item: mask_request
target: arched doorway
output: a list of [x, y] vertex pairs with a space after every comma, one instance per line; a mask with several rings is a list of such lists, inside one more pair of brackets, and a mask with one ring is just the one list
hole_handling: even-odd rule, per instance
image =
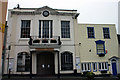
[[41, 52], [37, 54], [37, 74], [40, 75], [54, 75], [55, 74], [54, 63], [54, 54], [51, 52]]

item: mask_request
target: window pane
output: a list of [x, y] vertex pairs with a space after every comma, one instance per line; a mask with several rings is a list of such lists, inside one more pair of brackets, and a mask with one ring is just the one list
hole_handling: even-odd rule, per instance
[[41, 38], [41, 21], [39, 21], [39, 38]]
[[108, 63], [106, 62], [103, 62], [99, 63], [99, 70], [108, 70]]
[[105, 63], [102, 63], [102, 69], [104, 69]]
[[70, 21], [61, 21], [61, 37], [64, 38], [70, 38]]
[[43, 38], [49, 38], [49, 21], [45, 20], [47, 21], [43, 21]]
[[88, 38], [94, 38], [94, 27], [89, 27], [87, 28], [88, 34]]
[[97, 63], [93, 63], [93, 71], [96, 71], [97, 69]]
[[52, 38], [53, 36], [53, 31], [52, 28], [53, 30], [52, 24], [52, 20], [39, 20], [39, 38]]
[[87, 70], [87, 66], [88, 65], [84, 64], [84, 69]]
[[84, 64], [80, 64], [83, 66], [81, 66], [82, 70], [84, 70], [83, 65]]
[[110, 38], [109, 29], [110, 28], [103, 28], [104, 39], [105, 38]]
[[22, 20], [21, 23], [21, 38], [29, 38], [30, 34], [30, 20]]
[[88, 70], [90, 70], [90, 63], [88, 63]]
[[73, 68], [73, 59], [72, 54], [68, 52], [65, 52], [61, 54], [61, 69], [64, 70], [72, 70]]
[[102, 44], [97, 44], [97, 53], [99, 54], [100, 53], [104, 53], [104, 45]]
[[30, 71], [30, 57], [27, 53], [21, 52], [23, 53], [19, 53], [17, 57], [17, 71], [19, 72], [23, 72], [24, 71], [26, 72]]
[[105, 69], [107, 69], [108, 65], [109, 64], [105, 63]]
[[101, 71], [101, 63], [99, 63], [99, 68]]

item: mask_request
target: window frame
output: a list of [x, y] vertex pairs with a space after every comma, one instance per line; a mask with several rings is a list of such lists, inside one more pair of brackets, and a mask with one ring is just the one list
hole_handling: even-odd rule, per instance
[[[98, 62], [98, 69], [99, 69], [99, 71], [108, 71], [109, 70], [108, 62]], [[101, 64], [101, 70], [99, 66]], [[105, 67], [107, 67], [107, 69], [105, 69]], [[104, 65], [104, 66], [103, 66]], [[105, 66], [106, 65], [106, 66]], [[104, 67], [104, 68], [103, 68]]]
[[[103, 27], [103, 32], [104, 39], [110, 39], [110, 32], [109, 28], [105, 27]], [[108, 34], [107, 32], [106, 34], [104, 30], [107, 29], [108, 30]], [[107, 35], [109, 37], [104, 36]]]
[[[20, 38], [25, 39], [29, 38], [30, 34], [31, 26], [31, 20], [21, 20], [21, 31]], [[29, 21], [29, 25], [28, 23], [29, 26], [26, 26], [27, 22], [25, 21]], [[24, 34], [27, 34], [25, 35], [23, 35], [23, 34], [24, 31]], [[29, 30], [29, 31], [28, 32], [28, 30]]]
[[[70, 26], [70, 21], [61, 20], [61, 34], [61, 38], [66, 39], [72, 38], [71, 37], [70, 31], [71, 33], [70, 28], [71, 24]], [[64, 22], [64, 26], [62, 26], [63, 24], [62, 23]], [[67, 27], [65, 26], [67, 25]], [[66, 22], [66, 25], [65, 24]], [[68, 23], [69, 24], [67, 24], [67, 23]], [[65, 32], [65, 30], [66, 30], [66, 31]], [[64, 33], [64, 34], [63, 35], [63, 33]]]
[[[17, 54], [17, 72], [29, 72], [30, 71], [30, 56], [29, 53], [26, 52], [22, 52]], [[18, 61], [19, 61], [18, 58], [20, 56], [21, 57], [21, 65], [18, 65]], [[24, 67], [21, 67], [21, 68], [24, 68], [24, 70], [21, 69], [20, 70], [18, 68], [20, 68], [20, 66], [24, 66]], [[24, 60], [25, 63], [23, 63], [23, 54], [25, 59]], [[27, 60], [29, 61], [29, 64], [27, 63]], [[28, 67], [29, 67], [29, 70]], [[23, 65], [23, 64], [25, 64]], [[29, 65], [29, 66], [28, 66]], [[28, 70], [27, 70], [28, 69]]]
[[[97, 62], [92, 62], [93, 72], [97, 72]], [[95, 63], [95, 67], [94, 69], [94, 65]]]
[[[105, 49], [105, 41], [99, 40], [94, 42], [96, 43], [96, 48], [97, 54], [106, 54]], [[100, 44], [104, 45], [103, 46], [104, 53], [98, 53], [98, 49], [97, 45], [99, 45]]]
[[[68, 52], [64, 52], [62, 53], [61, 54], [61, 69], [62, 71], [73, 70], [73, 53]], [[65, 65], [71, 65], [71, 69], [66, 69]], [[69, 55], [68, 56], [68, 54], [69, 54]], [[72, 62], [69, 62], [70, 61]]]
[[[87, 27], [87, 34], [88, 34], [88, 38], [95, 38], [95, 31], [94, 31], [94, 27]], [[89, 32], [89, 30], [91, 28], [93, 29], [93, 32], [92, 33]], [[89, 34], [94, 34], [91, 36]], [[93, 37], [92, 37], [93, 36]]]
[[[89, 62], [84, 62], [86, 63], [81, 63], [81, 71], [84, 72], [89, 71], [90, 73], [91, 69], [91, 63]], [[88, 69], [88, 65], [89, 63], [89, 67]], [[86, 68], [85, 70], [85, 66], [87, 66]], [[89, 68], [90, 68], [90, 69], [89, 70]]]
[[[47, 39], [52, 38], [53, 38], [53, 20], [43, 20], [39, 20], [39, 38], [47, 38], [45, 39], [49, 38]], [[44, 22], [48, 21], [48, 28], [42, 27], [45, 25], [42, 23], [46, 23]], [[47, 30], [48, 32], [48, 37], [47, 37], [42, 34], [46, 34]]]

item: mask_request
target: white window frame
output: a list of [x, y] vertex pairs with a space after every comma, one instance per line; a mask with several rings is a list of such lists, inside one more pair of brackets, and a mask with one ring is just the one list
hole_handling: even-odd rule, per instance
[[[93, 71], [94, 72], [98, 71], [97, 70], [97, 62], [94, 62], [92, 63]], [[94, 66], [95, 63], [95, 68]]]
[[[41, 27], [41, 35], [40, 32], [39, 30], [39, 36], [40, 35], [42, 36], [38, 38], [43, 38], [43, 21], [48, 21], [49, 23], [47, 24], [49, 24], [48, 28], [49, 26], [49, 31], [48, 35], [49, 35], [48, 39], [53, 37], [53, 23], [52, 25], [53, 21], [51, 20], [39, 20], [39, 29], [40, 31], [40, 25]], [[41, 25], [40, 23], [41, 21]], [[51, 30], [51, 28], [52, 28], [52, 29]], [[45, 34], [46, 34], [46, 33], [45, 32]], [[47, 38], [46, 37], [46, 39], [47, 39]]]
[[[70, 21], [61, 20], [61, 37], [61, 38], [65, 39], [63, 38], [67, 39], [71, 38], [70, 31], [70, 25]], [[62, 22], [67, 23], [69, 23], [69, 24], [62, 24]], [[65, 30], [62, 31], [63, 28]], [[64, 38], [63, 36], [64, 34]], [[63, 25], [64, 25], [64, 26], [63, 27]]]
[[[99, 61], [98, 66], [99, 71], [108, 71], [108, 62], [100, 62]], [[101, 70], [99, 67], [101, 63]], [[106, 69], [106, 67], [107, 67], [107, 68]]]
[[[30, 28], [31, 28], [31, 20], [21, 20], [21, 34], [20, 34], [20, 38], [24, 39], [24, 38], [29, 38], [30, 35]], [[27, 23], [27, 21], [29, 21], [29, 25], [28, 26], [26, 26], [27, 24], [26, 23]], [[23, 34], [24, 31], [26, 34], [25, 36]], [[27, 29], [29, 29], [27, 30]], [[29, 30], [29, 31], [28, 30]]]
[[[82, 72], [91, 71], [91, 63], [81, 63], [81, 68]], [[85, 68], [86, 65], [86, 70]], [[83, 66], [83, 71], [82, 69]], [[88, 67], [89, 65], [89, 69]]]

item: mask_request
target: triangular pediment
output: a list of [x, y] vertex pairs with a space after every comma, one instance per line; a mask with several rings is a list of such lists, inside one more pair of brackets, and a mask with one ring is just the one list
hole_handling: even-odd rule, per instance
[[51, 12], [58, 12], [56, 10], [47, 6], [43, 6], [43, 7], [36, 9], [35, 12], [41, 12], [45, 10], [47, 10]]

